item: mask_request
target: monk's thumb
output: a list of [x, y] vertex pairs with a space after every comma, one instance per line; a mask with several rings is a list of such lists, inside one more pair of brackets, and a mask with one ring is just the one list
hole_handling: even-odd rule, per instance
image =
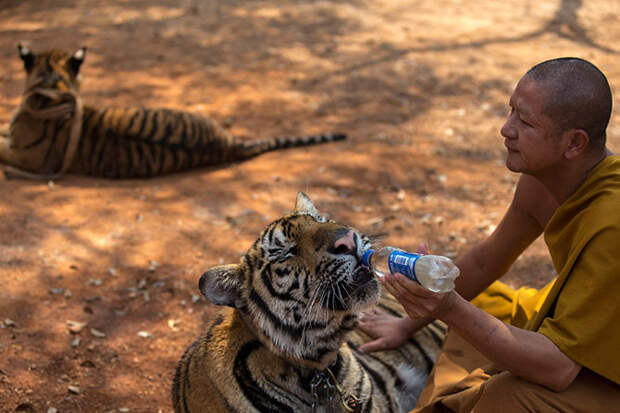
[[417, 252], [421, 254], [428, 254], [428, 249], [425, 243], [420, 243], [418, 247]]

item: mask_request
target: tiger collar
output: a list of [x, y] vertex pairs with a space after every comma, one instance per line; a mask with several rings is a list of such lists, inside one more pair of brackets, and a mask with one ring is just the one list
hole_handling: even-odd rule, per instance
[[[312, 412], [314, 413], [319, 406], [332, 406], [337, 392], [337, 396], [340, 400], [340, 403], [345, 412], [354, 413], [360, 413], [363, 405], [357, 396], [344, 390], [338, 381], [331, 369], [336, 365], [336, 360], [322, 370], [311, 367], [304, 367], [315, 373], [310, 382], [312, 401]], [[243, 309], [237, 309], [244, 323], [252, 335], [262, 342], [261, 338], [253, 324], [248, 318], [247, 310]], [[282, 358], [284, 362], [289, 363], [300, 360], [294, 360], [280, 355], [276, 355]]]
[[[36, 119], [57, 119], [68, 114], [71, 114], [71, 126], [68, 144], [67, 143], [64, 158], [61, 167], [57, 172], [50, 174], [38, 174], [23, 170], [19, 168], [8, 165], [4, 165], [4, 171], [8, 176], [42, 180], [54, 180], [63, 176], [69, 169], [75, 156], [81, 133], [83, 116], [83, 105], [78, 93], [77, 89], [73, 88], [67, 92], [62, 92], [52, 89], [44, 88], [40, 86], [41, 81], [37, 80], [27, 89], [22, 98], [22, 102], [16, 113], [24, 111]], [[70, 101], [54, 106], [42, 109], [36, 109], [31, 107], [29, 99], [35, 95], [39, 95], [50, 98], [57, 98], [62, 96], [69, 97]]]
[[342, 387], [331, 370], [332, 365], [324, 370], [317, 371], [311, 381], [312, 409], [314, 413], [319, 406], [324, 405], [332, 405], [336, 391], [343, 409], [347, 412], [353, 413], [357, 413], [361, 412], [362, 404], [358, 397], [351, 393], [346, 392]]

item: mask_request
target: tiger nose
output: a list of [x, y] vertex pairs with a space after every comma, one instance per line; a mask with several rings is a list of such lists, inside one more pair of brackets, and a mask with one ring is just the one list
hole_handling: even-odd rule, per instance
[[339, 238], [335, 241], [333, 246], [335, 251], [347, 254], [356, 252], [356, 245], [354, 237], [354, 233], [352, 230], [348, 230], [345, 235]]

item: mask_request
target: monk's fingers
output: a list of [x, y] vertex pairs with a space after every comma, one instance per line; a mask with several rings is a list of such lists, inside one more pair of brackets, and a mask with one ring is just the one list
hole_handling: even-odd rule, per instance
[[395, 289], [394, 284], [386, 280], [382, 280], [382, 284], [384, 288], [398, 300], [400, 296], [400, 292], [399, 291]]
[[375, 309], [371, 309], [366, 311], [361, 314], [360, 321], [363, 322], [376, 322], [381, 320], [387, 315], [384, 313], [382, 313]]
[[411, 294], [421, 297], [428, 298], [432, 297], [437, 294], [429, 290], [424, 287], [417, 282], [412, 280], [401, 274], [395, 274], [395, 281], [406, 290]]
[[423, 288], [416, 286], [414, 281], [409, 280], [404, 276], [400, 274], [388, 276], [388, 282], [394, 290], [396, 290], [399, 296], [408, 296], [413, 299], [422, 299], [426, 298], [426, 296]]
[[419, 286], [415, 286], [412, 288], [407, 288], [405, 283], [393, 280], [388, 283], [394, 296], [408, 311], [415, 312], [420, 317], [425, 317], [432, 316], [441, 309], [446, 299], [446, 294], [435, 293], [427, 290], [423, 287]]

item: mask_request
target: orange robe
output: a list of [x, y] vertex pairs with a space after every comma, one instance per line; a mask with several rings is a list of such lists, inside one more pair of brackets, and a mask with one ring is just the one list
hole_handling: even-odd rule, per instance
[[[558, 277], [543, 289], [522, 288], [515, 290], [498, 281], [471, 302], [509, 324], [544, 334], [566, 355], [585, 368], [566, 392], [556, 393], [514, 377], [508, 372], [499, 373], [493, 369], [482, 370], [471, 364], [474, 358], [479, 364], [486, 360], [478, 353], [467, 362], [451, 344], [447, 344], [450, 350], [441, 354], [418, 405], [416, 412], [443, 411], [436, 406], [448, 406], [455, 411], [468, 411], [473, 409], [483, 396], [488, 400], [491, 386], [485, 383], [497, 375], [504, 384], [509, 381], [530, 387], [540, 394], [530, 399], [540, 400], [558, 397], [570, 400], [569, 392], [589, 394], [600, 399], [596, 403], [609, 403], [608, 394], [620, 409], [620, 314], [620, 156], [609, 156], [598, 164], [589, 174], [578, 190], [557, 209], [544, 230], [544, 236]], [[540, 409], [538, 405], [532, 404], [526, 408]], [[604, 389], [603, 397], [596, 392]], [[568, 406], [563, 406], [568, 412], [572, 409]], [[549, 403], [557, 406], [557, 400]]]

